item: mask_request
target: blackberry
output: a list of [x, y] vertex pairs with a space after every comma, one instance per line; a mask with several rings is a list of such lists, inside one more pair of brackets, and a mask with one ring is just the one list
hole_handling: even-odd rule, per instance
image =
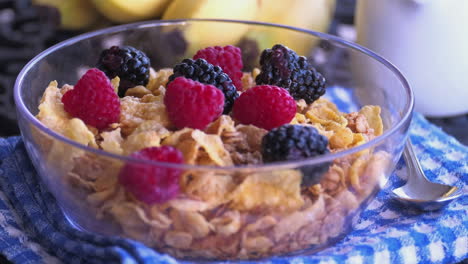
[[[327, 147], [328, 143], [328, 139], [324, 136], [318, 133], [317, 129], [311, 126], [295, 125], [287, 124], [271, 130], [262, 139], [262, 158], [265, 163], [280, 161], [288, 161], [305, 159], [329, 153]], [[305, 166], [300, 168], [303, 174], [302, 185], [304, 186], [308, 186], [319, 183], [322, 176], [328, 169], [331, 163], [321, 163], [321, 164]]]
[[123, 97], [128, 89], [138, 85], [147, 85], [149, 81], [150, 60], [145, 53], [133, 47], [127, 46], [119, 47], [115, 45], [110, 48], [102, 51], [96, 67], [101, 70], [111, 79], [117, 76], [120, 78], [120, 84], [118, 93], [120, 97]]
[[228, 114], [231, 110], [234, 102], [239, 96], [233, 83], [229, 76], [225, 73], [223, 71], [220, 66], [215, 66], [209, 63], [204, 59], [198, 59], [194, 60], [190, 59], [184, 59], [181, 63], [176, 65], [173, 70], [173, 74], [169, 77], [167, 85], [171, 82], [176, 78], [182, 76], [186, 78], [191, 79], [198, 82], [215, 86], [223, 92], [225, 101], [223, 114]]
[[316, 100], [325, 93], [325, 78], [314, 68], [310, 65], [305, 57], [299, 56], [292, 50], [282, 45], [278, 44], [269, 49], [265, 49], [262, 53], [260, 58], [261, 72], [256, 78], [256, 83], [280, 86], [288, 90], [295, 100], [303, 99], [309, 104]]

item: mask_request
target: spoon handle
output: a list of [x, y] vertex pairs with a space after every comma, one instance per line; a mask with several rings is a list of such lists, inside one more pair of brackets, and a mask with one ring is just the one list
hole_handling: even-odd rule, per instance
[[[407, 164], [406, 165], [408, 166], [409, 170], [413, 172], [415, 177], [411, 176], [408, 179], [408, 183], [411, 179], [415, 180], [415, 178], [423, 179], [429, 182], [429, 180], [423, 170], [420, 163], [418, 158], [414, 152], [413, 144], [411, 143], [411, 139], [408, 138], [407, 142], [406, 140], [405, 150], [403, 151], [403, 155]], [[457, 187], [453, 186], [441, 197], [448, 197], [455, 193], [458, 189]]]
[[408, 178], [408, 182], [413, 180], [422, 179], [428, 181], [421, 166], [417, 157], [414, 151], [412, 143], [410, 138], [408, 138], [403, 152], [404, 158], [407, 163], [408, 169], [409, 167], [410, 175], [412, 172], [413, 176]]

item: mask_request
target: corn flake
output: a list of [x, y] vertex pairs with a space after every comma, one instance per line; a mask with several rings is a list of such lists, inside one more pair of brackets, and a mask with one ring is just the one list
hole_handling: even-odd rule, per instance
[[182, 176], [181, 185], [184, 192], [189, 195], [197, 198], [208, 203], [211, 207], [217, 205], [227, 202], [229, 198], [228, 196], [234, 188], [236, 186], [231, 176], [227, 175], [215, 174], [214, 172], [200, 171], [188, 171]]
[[151, 239], [149, 235], [149, 229], [151, 221], [148, 221], [144, 211], [140, 208], [137, 204], [129, 202], [125, 202], [121, 203], [114, 203], [108, 212], [116, 219], [125, 219], [125, 221], [119, 221], [121, 227], [124, 233], [130, 237], [144, 242]]
[[102, 142], [100, 143], [100, 147], [104, 150], [111, 153], [118, 154], [120, 154], [119, 155], [123, 153], [122, 144], [124, 140], [123, 139], [121, 135], [121, 130], [122, 129], [118, 128], [116, 129], [111, 131], [101, 132]]
[[111, 84], [113, 88], [115, 93], [118, 93], [118, 89], [120, 84], [120, 78], [117, 76], [111, 80]]
[[333, 111], [334, 110], [329, 108], [323, 107], [319, 108], [313, 108], [306, 112], [306, 117], [313, 123], [318, 123], [328, 129], [329, 126], [333, 125], [346, 126], [347, 122], [346, 118], [341, 115], [337, 112]]
[[132, 96], [141, 98], [146, 95], [152, 94], [153, 93], [144, 86], [139, 85], [132, 88], [130, 88], [125, 92], [125, 96]]
[[359, 191], [361, 190], [360, 180], [361, 174], [362, 176], [367, 162], [365, 156], [361, 156], [361, 157], [355, 160], [351, 166], [349, 172], [349, 179], [351, 186], [355, 189]]
[[169, 77], [173, 72], [173, 70], [169, 68], [160, 69], [158, 72], [155, 72], [153, 68], [150, 68], [150, 76], [149, 81], [146, 87], [151, 91], [152, 91], [154, 95], [160, 95], [160, 91], [159, 88], [161, 87], [165, 87]]
[[337, 108], [333, 103], [323, 98], [320, 98], [314, 102], [310, 105], [305, 108], [302, 112], [305, 112], [306, 117], [314, 124], [316, 123], [320, 124], [328, 130], [328, 126], [331, 124], [340, 126], [345, 127], [347, 124], [347, 119], [343, 115]]
[[266, 173], [258, 173], [250, 175], [235, 189], [231, 195], [232, 199], [232, 207], [239, 210], [248, 210], [260, 207], [273, 208], [281, 210], [292, 210], [300, 208], [304, 202], [300, 194], [300, 185], [302, 177], [301, 173], [295, 170], [284, 170], [280, 171], [274, 171]]
[[[373, 189], [373, 185], [374, 187], [377, 180], [381, 179], [386, 179], [385, 175], [388, 175], [392, 159], [389, 153], [382, 151], [378, 151], [370, 157], [366, 165], [366, 168], [361, 179], [360, 183], [362, 188], [361, 195], [366, 197]], [[385, 185], [385, 181], [380, 184]]]
[[199, 130], [194, 130], [192, 133], [192, 137], [208, 155], [210, 160], [215, 164], [213, 165], [225, 166], [232, 165], [233, 163], [229, 154], [225, 149], [222, 141], [220, 137], [216, 135], [209, 135]]
[[181, 197], [177, 197], [177, 198], [171, 200], [167, 202], [167, 205], [177, 210], [182, 211], [188, 211], [195, 212], [199, 211], [200, 212], [212, 209], [211, 205], [204, 201], [197, 200], [186, 198]]
[[347, 187], [346, 184], [346, 177], [345, 172], [342, 167], [335, 165], [337, 164], [333, 164], [330, 168], [328, 172], [325, 174], [320, 183], [321, 187], [328, 193], [332, 195], [333, 195], [343, 190]]
[[172, 134], [165, 139], [163, 143], [165, 145], [171, 145], [181, 150], [184, 155], [185, 161], [190, 164], [197, 164], [202, 163], [206, 165], [217, 165], [221, 166], [232, 165], [232, 160], [229, 154], [226, 150], [221, 139], [218, 135], [207, 134], [202, 131], [185, 128]]
[[63, 103], [61, 102], [62, 94], [60, 90], [57, 86], [59, 84], [55, 81], [52, 81], [46, 89], [44, 93], [40, 102], [39, 108], [39, 112], [37, 117], [44, 125], [53, 130], [61, 134], [62, 134], [68, 124], [68, 120], [72, 117], [64, 110]]
[[278, 221], [272, 216], [268, 215], [260, 218], [253, 223], [247, 225], [244, 230], [249, 233], [257, 232], [272, 227], [277, 224]]
[[211, 224], [207, 222], [204, 216], [197, 212], [183, 211], [177, 211], [178, 216], [184, 227], [184, 230], [188, 232], [194, 239], [202, 238], [208, 235], [209, 233], [213, 228]]
[[161, 145], [162, 140], [170, 135], [170, 131], [168, 130], [157, 121], [153, 120], [149, 120], [141, 123], [135, 129], [127, 138], [122, 145], [124, 155], [127, 155], [144, 148], [151, 147], [157, 147]]
[[222, 215], [211, 220], [210, 223], [213, 227], [216, 232], [223, 236], [228, 236], [234, 234], [239, 231], [239, 230], [241, 226], [241, 217], [239, 212], [237, 211], [227, 211]]
[[308, 111], [308, 110], [311, 106], [308, 105], [304, 99], [300, 99], [296, 101], [297, 111], [297, 113], [303, 114]]
[[189, 249], [191, 244], [192, 244], [193, 238], [189, 233], [180, 231], [170, 231], [165, 234], [164, 238], [164, 242], [169, 246], [176, 248], [183, 249]]
[[359, 113], [365, 116], [369, 125], [374, 131], [374, 136], [378, 136], [382, 134], [383, 132], [383, 125], [382, 120], [380, 115], [381, 113], [381, 108], [378, 106], [369, 105], [362, 107]]
[[302, 227], [309, 223], [313, 223], [320, 219], [324, 217], [326, 213], [325, 204], [323, 196], [319, 196], [317, 200], [313, 204], [302, 211], [297, 211], [292, 213], [288, 215], [282, 219], [274, 226], [273, 230], [273, 234], [276, 241], [280, 240], [286, 235], [295, 233]]
[[214, 134], [220, 136], [225, 132], [232, 132], [236, 131], [234, 124], [234, 122], [229, 115], [221, 115], [220, 117], [213, 122], [209, 124], [205, 130], [206, 134]]
[[261, 142], [263, 137], [268, 131], [262, 128], [257, 127], [252, 125], [239, 125], [237, 126], [236, 127], [237, 131], [245, 135], [249, 148], [250, 152], [255, 151], [259, 151], [261, 148]]
[[354, 135], [352, 131], [347, 127], [342, 127], [335, 124], [331, 124], [330, 123], [329, 128], [334, 131], [333, 135], [329, 138], [329, 143], [331, 148], [334, 149], [342, 149], [346, 148], [351, 144], [352, 144], [354, 139]]
[[156, 121], [165, 127], [170, 127], [171, 124], [166, 111], [165, 105], [161, 102], [157, 96], [150, 95], [146, 95], [142, 98], [132, 97], [125, 97], [121, 99], [121, 113], [120, 117], [122, 132], [125, 136], [129, 134], [139, 125], [145, 121], [151, 120]]
[[291, 120], [290, 124], [305, 124], [309, 123], [309, 119], [307, 119], [307, 118], [304, 114], [298, 113], [297, 112], [292, 120]]
[[172, 133], [166, 138], [165, 139], [163, 143], [165, 145], [176, 145], [180, 142], [185, 140], [189, 140], [191, 138], [191, 134], [193, 130], [194, 129], [188, 128], [184, 128], [180, 130], [178, 130]]
[[94, 135], [90, 130], [84, 123], [83, 121], [77, 118], [72, 118], [72, 119], [68, 121], [63, 134], [68, 138], [81, 144], [90, 146], [97, 147], [97, 145], [95, 141]]
[[269, 250], [274, 244], [270, 239], [264, 236], [255, 236], [253, 237], [248, 237], [243, 241], [242, 246], [245, 250], [255, 252], [264, 252]]
[[143, 132], [134, 132], [128, 136], [122, 146], [124, 155], [128, 155], [144, 148], [153, 147], [159, 147], [161, 142], [161, 139], [158, 133], [154, 131], [145, 131]]

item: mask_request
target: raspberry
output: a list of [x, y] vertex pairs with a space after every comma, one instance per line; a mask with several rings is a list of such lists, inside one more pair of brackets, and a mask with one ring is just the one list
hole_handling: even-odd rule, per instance
[[[158, 203], [162, 203], [175, 197], [179, 192], [179, 180], [182, 170], [168, 167], [137, 163], [126, 163], [119, 174], [119, 181], [121, 185], [137, 199], [148, 204]], [[184, 162], [182, 152], [171, 146], [164, 146], [160, 147], [151, 147], [140, 150], [129, 156], [143, 160], [155, 161], [181, 164]]]
[[76, 84], [72, 90], [70, 90], [63, 95], [62, 100], [65, 111], [69, 113], [71, 116], [76, 117], [82, 120], [88, 125], [93, 126], [101, 130], [107, 127], [111, 124], [119, 121], [120, 113], [120, 101], [109, 80], [103, 72], [95, 68], [94, 68], [87, 71]]
[[230, 45], [227, 46], [223, 47], [218, 46], [210, 47], [200, 50], [194, 55], [193, 59], [195, 60], [201, 58], [214, 65], [221, 67], [223, 71], [230, 77], [233, 83], [236, 87], [238, 91], [243, 91], [242, 81], [241, 81], [243, 73], [242, 72], [243, 64], [242, 59], [241, 52], [240, 48]]
[[214, 86], [203, 84], [183, 77], [179, 77], [167, 85], [167, 89], [165, 94], [164, 101], [169, 118], [176, 127], [180, 129], [187, 127], [203, 130], [206, 126], [217, 118], [222, 114], [224, 103], [224, 96], [222, 92]]
[[231, 111], [233, 103], [239, 96], [234, 85], [228, 75], [218, 66], [214, 66], [206, 61], [205, 59], [200, 59], [194, 60], [188, 59], [184, 59], [181, 63], [176, 65], [173, 70], [174, 73], [170, 76], [169, 76], [167, 85], [175, 79], [180, 76], [197, 81], [201, 83], [212, 85], [216, 87], [222, 91], [224, 95], [224, 109], [223, 113], [227, 114]]
[[234, 104], [233, 117], [243, 124], [251, 124], [268, 130], [290, 122], [296, 114], [296, 102], [285, 89], [276, 86], [266, 85], [259, 86], [256, 86], [241, 94]]
[[[327, 147], [328, 143], [328, 139], [324, 136], [318, 133], [317, 129], [311, 126], [295, 125], [287, 124], [269, 131], [262, 139], [261, 148], [263, 161], [266, 163], [280, 161], [289, 161], [305, 159], [329, 153]], [[301, 167], [303, 173], [302, 186], [308, 186], [313, 185], [318, 183], [324, 173], [328, 170], [330, 163], [320, 163], [320, 164]]]
[[113, 46], [109, 49], [103, 50], [97, 63], [97, 67], [104, 72], [111, 79], [117, 76], [120, 78], [119, 91], [119, 96], [123, 97], [128, 89], [140, 85], [146, 86], [149, 81], [150, 60], [145, 53], [133, 47], [127, 46], [120, 47], [116, 46]]
[[271, 49], [267, 49], [262, 52], [260, 60], [261, 72], [256, 78], [256, 84], [263, 84], [276, 85], [287, 89], [289, 92], [296, 100], [303, 99], [309, 104], [316, 100], [325, 93], [325, 78], [314, 68], [308, 63], [306, 58], [302, 56], [298, 56], [294, 51], [282, 45], [277, 44]]

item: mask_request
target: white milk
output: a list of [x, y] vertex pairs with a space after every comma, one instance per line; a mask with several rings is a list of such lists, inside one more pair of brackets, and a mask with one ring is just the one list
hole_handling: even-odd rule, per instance
[[435, 117], [446, 116], [468, 113], [468, 0], [358, 0], [356, 11], [357, 42], [381, 55], [397, 66], [408, 80], [416, 96], [416, 110], [426, 115]]

